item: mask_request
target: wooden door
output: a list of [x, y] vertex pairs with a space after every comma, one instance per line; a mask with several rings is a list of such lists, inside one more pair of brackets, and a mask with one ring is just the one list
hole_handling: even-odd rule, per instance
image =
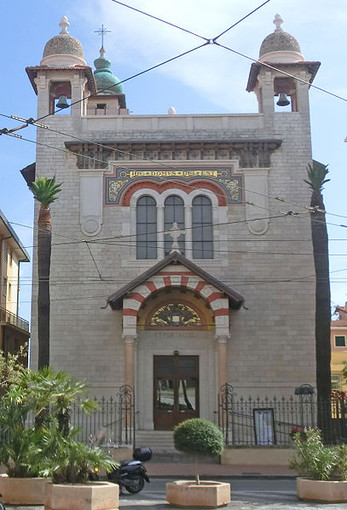
[[154, 428], [157, 430], [170, 430], [179, 423], [187, 419], [199, 416], [199, 356], [186, 356], [174, 355], [172, 356], [154, 356]]

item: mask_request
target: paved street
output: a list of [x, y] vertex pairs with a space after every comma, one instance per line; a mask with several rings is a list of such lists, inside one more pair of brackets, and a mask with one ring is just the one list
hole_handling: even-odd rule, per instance
[[[232, 501], [228, 506], [223, 508], [242, 510], [251, 510], [255, 508], [261, 509], [282, 510], [290, 510], [297, 507], [308, 510], [347, 509], [347, 504], [317, 504], [301, 502], [297, 499], [296, 492], [296, 479], [282, 478], [232, 478], [232, 479], [220, 478], [220, 480], [231, 482]], [[146, 485], [143, 491], [137, 495], [125, 495], [120, 497], [120, 508], [125, 508], [128, 510], [142, 509], [167, 510], [174, 508], [166, 502], [165, 495], [165, 486], [166, 482], [172, 481], [172, 478], [152, 478], [151, 483]]]
[[[296, 496], [296, 481], [292, 478], [244, 478], [220, 478], [220, 480], [231, 482], [232, 496], [232, 500], [230, 504], [223, 508], [229, 509], [246, 510], [260, 509], [275, 510], [290, 510], [297, 508], [308, 510], [320, 510], [347, 509], [347, 504], [321, 504], [307, 503], [299, 501]], [[136, 495], [125, 494], [120, 497], [120, 509], [133, 510], [170, 510], [175, 508], [167, 503], [165, 497], [165, 486], [167, 482], [173, 481], [173, 477], [164, 478], [152, 477], [150, 484], [147, 484], [142, 492]], [[43, 506], [27, 507], [15, 507], [6, 505], [6, 509], [19, 510], [43, 510]], [[192, 508], [186, 510], [198, 510]]]

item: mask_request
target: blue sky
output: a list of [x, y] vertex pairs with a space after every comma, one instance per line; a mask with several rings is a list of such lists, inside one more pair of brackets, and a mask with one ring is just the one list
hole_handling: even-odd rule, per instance
[[[111, 31], [105, 38], [106, 55], [112, 62], [112, 70], [121, 80], [200, 44], [200, 39], [130, 10], [110, 0], [62, 0], [55, 2], [48, 0], [16, 0], [2, 4], [0, 107], [0, 114], [16, 115], [27, 118], [36, 116], [36, 97], [25, 72], [25, 66], [39, 65], [45, 43], [60, 31], [58, 24], [62, 16], [66, 15], [70, 22], [69, 32], [82, 42], [87, 63], [92, 66], [99, 53], [100, 39], [95, 32], [103, 24]], [[243, 57], [214, 46], [208, 46], [176, 61], [128, 82], [123, 85], [130, 111], [135, 114], [165, 114], [172, 105], [178, 113], [252, 113], [257, 111], [256, 97], [245, 90], [251, 61]], [[280, 13], [285, 20], [283, 28], [297, 38], [306, 61], [321, 61], [314, 85], [347, 99], [346, 33], [347, 19], [347, 0], [270, 0], [267, 4], [224, 35], [220, 42], [250, 57], [257, 58], [261, 42], [275, 28], [272, 22], [276, 13]], [[346, 169], [347, 143], [343, 142], [347, 135], [346, 116], [347, 101], [311, 88], [310, 95], [313, 158], [329, 165], [331, 182], [327, 184], [324, 193], [325, 204], [328, 214], [332, 304], [343, 304], [347, 299], [347, 242]], [[256, 0], [140, 0], [128, 0], [131, 5], [209, 38], [213, 38], [263, 2]], [[1, 160], [0, 207], [30, 253], [32, 244], [33, 210], [33, 199], [19, 171], [35, 160], [35, 144], [3, 135], [0, 139]], [[31, 266], [23, 263], [21, 289], [20, 316], [30, 319], [30, 286]], [[0, 116], [0, 129], [19, 126], [13, 121]], [[21, 132], [29, 140], [35, 140], [35, 128], [30, 127]], [[293, 196], [293, 208], [298, 207]]]

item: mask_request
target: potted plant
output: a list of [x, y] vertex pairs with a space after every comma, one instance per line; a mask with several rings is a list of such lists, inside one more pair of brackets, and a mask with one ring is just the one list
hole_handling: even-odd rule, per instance
[[[57, 479], [60, 468], [60, 478], [70, 482], [72, 478], [81, 481], [91, 465], [106, 467], [113, 459], [108, 459], [100, 452], [89, 449], [82, 444], [73, 440], [75, 432], [70, 425], [70, 408], [80, 394], [86, 391], [85, 384], [74, 380], [67, 374], [60, 372], [55, 373], [48, 367], [35, 372], [23, 367], [18, 363], [18, 356], [5, 358], [0, 352], [0, 390], [2, 394], [0, 402], [0, 463], [7, 468], [7, 474], [0, 476], [0, 491], [3, 501], [10, 504], [43, 505], [45, 500], [46, 486], [52, 473]], [[95, 402], [83, 397], [78, 403], [86, 412], [96, 407]], [[115, 495], [111, 506], [99, 508], [117, 508], [118, 486], [112, 486], [112, 490]], [[58, 452], [65, 452], [59, 458], [59, 466], [57, 466]], [[66, 469], [65, 475], [61, 471], [65, 465]], [[73, 471], [78, 474], [69, 476]], [[58, 450], [53, 450], [53, 443]], [[63, 458], [68, 463], [64, 464]]]
[[74, 436], [78, 431], [71, 429], [68, 436], [65, 431], [60, 431], [57, 423], [57, 428], [48, 429], [44, 438], [45, 446], [44, 450], [47, 456], [46, 473], [52, 475], [52, 482], [46, 485], [45, 510], [115, 510], [119, 505], [119, 486], [112, 483], [100, 481], [89, 481], [89, 474], [96, 468], [108, 471], [114, 469], [115, 465], [113, 458], [99, 448], [91, 447], [75, 440]]
[[[230, 484], [214, 481], [201, 481], [196, 468], [196, 477], [195, 481], [189, 481], [185, 480], [173, 482], [166, 485], [166, 498], [168, 502], [174, 505], [186, 507], [204, 507], [215, 508], [219, 506], [226, 505], [230, 500]], [[201, 456], [213, 456], [220, 455], [224, 448], [224, 439], [220, 430], [211, 422], [207, 420], [199, 418], [193, 418], [185, 421], [176, 426], [174, 430], [174, 442], [176, 450], [195, 455], [195, 464], [197, 467], [197, 459]]]
[[[115, 467], [113, 458], [103, 451], [97, 448], [93, 448], [75, 440], [78, 431], [72, 427], [70, 421], [71, 407], [86, 390], [85, 384], [73, 379], [67, 374], [63, 372], [53, 372], [50, 367], [46, 367], [36, 372], [27, 372], [23, 378], [23, 383], [29, 399], [34, 402], [36, 427], [43, 431], [41, 468], [44, 474], [52, 477], [52, 483], [47, 484], [44, 502], [46, 508], [50, 510], [92, 510], [96, 508], [100, 510], [113, 510], [118, 508], [119, 498], [119, 486], [107, 482], [89, 482], [88, 477], [94, 468], [102, 469], [108, 471]], [[97, 408], [96, 402], [85, 397], [78, 400], [78, 405], [87, 413]]]
[[6, 467], [6, 473], [0, 476], [0, 491], [3, 503], [18, 504], [43, 504], [47, 478], [42, 477], [41, 462], [42, 431], [27, 425], [28, 418], [33, 411], [33, 403], [25, 397], [25, 393], [22, 386], [23, 376], [27, 370], [19, 361], [25, 357], [24, 347], [16, 354], [10, 354], [6, 356], [0, 350], [0, 391], [1, 395], [0, 404], [0, 464]]
[[347, 445], [325, 446], [322, 441], [320, 431], [313, 428], [307, 428], [304, 435], [297, 433], [294, 437], [294, 442], [295, 454], [290, 462], [290, 467], [298, 472], [299, 478], [297, 478], [297, 494], [300, 499], [332, 503], [343, 502], [347, 502]]

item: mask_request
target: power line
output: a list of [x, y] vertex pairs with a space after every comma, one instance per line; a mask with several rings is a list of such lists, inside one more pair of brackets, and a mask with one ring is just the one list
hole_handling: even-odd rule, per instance
[[[225, 33], [262, 7], [271, 0], [265, 2], [242, 18], [237, 22], [213, 39], [207, 39], [207, 38], [164, 20], [156, 17], [138, 9], [136, 9], [124, 3], [119, 2], [116, 0], [112, 0], [114, 2], [153, 18], [166, 24], [189, 33], [206, 41], [205, 43], [164, 61], [132, 76], [121, 81], [114, 85], [115, 87], [132, 79], [157, 68], [199, 49], [204, 46], [214, 44], [254, 62], [283, 74], [296, 80], [309, 85], [316, 89], [333, 96], [344, 101], [347, 101], [347, 99], [334, 93], [330, 92], [323, 88], [314, 85], [309, 82], [268, 64], [261, 62], [260, 61], [217, 42], [218, 38]], [[30, 124], [34, 124], [39, 121], [44, 119], [56, 113], [56, 111], [54, 111], [35, 120], [32, 118], [26, 120], [24, 125], [13, 129], [4, 128], [0, 130], [0, 135], [3, 134], [16, 136], [15, 131], [26, 127]], [[88, 99], [89, 98], [85, 97], [68, 105], [70, 106], [75, 105]], [[88, 97], [94, 97], [97, 94], [93, 94]], [[99, 93], [104, 90], [100, 90]]]
[[[43, 128], [61, 135], [66, 136], [84, 143], [92, 143], [96, 146], [114, 151], [118, 153], [125, 154], [131, 157], [132, 153], [129, 151], [125, 151], [117, 149], [112, 146], [99, 143], [84, 139], [46, 126], [42, 126], [38, 125], [37, 127]], [[19, 136], [25, 141], [61, 151], [70, 154], [100, 163], [105, 164], [105, 160], [100, 160], [94, 157], [78, 153], [32, 140]], [[254, 190], [249, 190], [240, 184], [241, 189], [269, 199], [299, 206], [291, 201], [286, 200], [282, 198], [269, 196]], [[162, 168], [175, 169], [176, 167], [160, 160], [148, 160], [143, 156], [140, 160], [150, 162]], [[185, 182], [180, 181], [183, 186], [192, 189], [201, 189], [201, 188]], [[347, 218], [347, 216], [330, 213], [326, 210], [317, 212], [324, 212], [325, 214], [343, 218]], [[218, 196], [222, 196], [224, 199], [224, 194], [209, 190], [203, 190], [206, 192]], [[347, 225], [328, 223], [326, 224], [336, 226], [347, 228]], [[122, 167], [121, 165], [116, 165], [121, 169], [129, 170], [132, 167], [126, 166]], [[308, 211], [313, 212], [309, 206], [300, 206], [303, 207]], [[167, 179], [166, 182], [176, 183], [176, 181], [172, 179]], [[256, 204], [249, 204], [259, 208], [263, 208]], [[14, 118], [3, 114], [0, 115], [10, 118]], [[21, 120], [17, 116], [16, 120]], [[317, 222], [321, 220], [313, 220]]]
[[228, 28], [212, 39], [213, 43], [216, 43], [216, 40], [232, 29], [247, 18], [260, 9], [270, 1], [271, 0], [266, 0], [266, 1], [250, 12], [239, 20], [233, 24]]
[[189, 34], [202, 39], [206, 41], [207, 42], [209, 42], [209, 39], [196, 33], [182, 27], [178, 25], [158, 17], [141, 10], [117, 0], [111, 0], [115, 3], [123, 6], [134, 11], [153, 19], [154, 19], [163, 23], [167, 25], [178, 29]]
[[222, 44], [215, 42], [214, 44], [231, 52], [247, 59], [262, 66], [276, 71], [301, 83], [305, 84], [322, 92], [332, 96], [343, 101], [347, 102], [347, 98], [344, 97], [329, 91], [328, 90], [313, 84], [310, 82], [299, 77], [277, 68], [274, 66], [264, 62], [262, 62], [241, 52], [240, 52]]

